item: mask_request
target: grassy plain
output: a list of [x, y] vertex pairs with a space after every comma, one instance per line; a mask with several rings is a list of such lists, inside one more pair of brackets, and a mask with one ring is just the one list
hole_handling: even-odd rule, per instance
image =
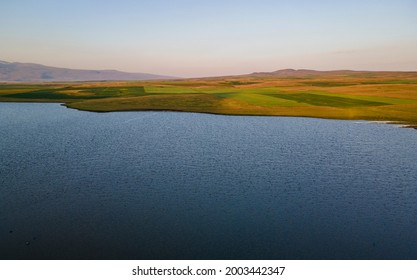
[[297, 116], [338, 119], [391, 121], [417, 127], [417, 72], [347, 72], [345, 73], [317, 74], [301, 76], [250, 75], [213, 78], [155, 81], [125, 82], [44, 83], [38, 84], [24, 84], [8, 83], [0, 84], [0, 102], [61, 102], [70, 108], [98, 112], [151, 110], [160, 110], [240, 115]]

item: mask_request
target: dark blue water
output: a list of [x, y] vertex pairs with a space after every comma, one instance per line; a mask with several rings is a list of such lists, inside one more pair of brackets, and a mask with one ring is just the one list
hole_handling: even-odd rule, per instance
[[67, 109], [57, 104], [0, 103], [0, 257], [4, 259], [417, 259], [417, 131], [383, 124], [299, 118], [218, 116], [203, 114], [160, 112], [91, 113]]

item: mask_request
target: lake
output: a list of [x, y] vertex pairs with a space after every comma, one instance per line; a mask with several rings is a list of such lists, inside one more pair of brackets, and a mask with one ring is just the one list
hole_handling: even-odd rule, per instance
[[167, 112], [135, 112], [95, 113], [72, 110], [57, 104], [29, 103], [0, 103], [0, 258], [5, 259], [417, 259], [417, 131], [389, 125], [357, 121], [345, 121], [299, 118], [234, 116]]

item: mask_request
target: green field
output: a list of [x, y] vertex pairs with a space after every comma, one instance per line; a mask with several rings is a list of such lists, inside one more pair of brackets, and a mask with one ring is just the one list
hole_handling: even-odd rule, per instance
[[0, 101], [7, 102], [59, 102], [70, 108], [98, 112], [153, 110], [160, 110], [240, 115], [296, 116], [340, 119], [389, 121], [417, 127], [417, 73], [409, 72], [375, 72], [368, 74], [358, 74], [321, 75], [301, 77], [247, 76], [159, 81], [131, 82], [103, 82], [24, 84], [6, 83], [0, 84]]

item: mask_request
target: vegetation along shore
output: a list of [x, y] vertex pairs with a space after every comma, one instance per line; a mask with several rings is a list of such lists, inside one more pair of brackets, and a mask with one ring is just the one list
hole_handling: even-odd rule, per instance
[[159, 110], [237, 115], [288, 116], [297, 116], [336, 119], [384, 121], [398, 123], [417, 128], [417, 72], [373, 72], [293, 70], [289, 69], [266, 73], [253, 73], [248, 75], [224, 77], [166, 80], [138, 81], [64, 82], [22, 83], [0, 83], [0, 102], [59, 102], [70, 108], [96, 112]]

